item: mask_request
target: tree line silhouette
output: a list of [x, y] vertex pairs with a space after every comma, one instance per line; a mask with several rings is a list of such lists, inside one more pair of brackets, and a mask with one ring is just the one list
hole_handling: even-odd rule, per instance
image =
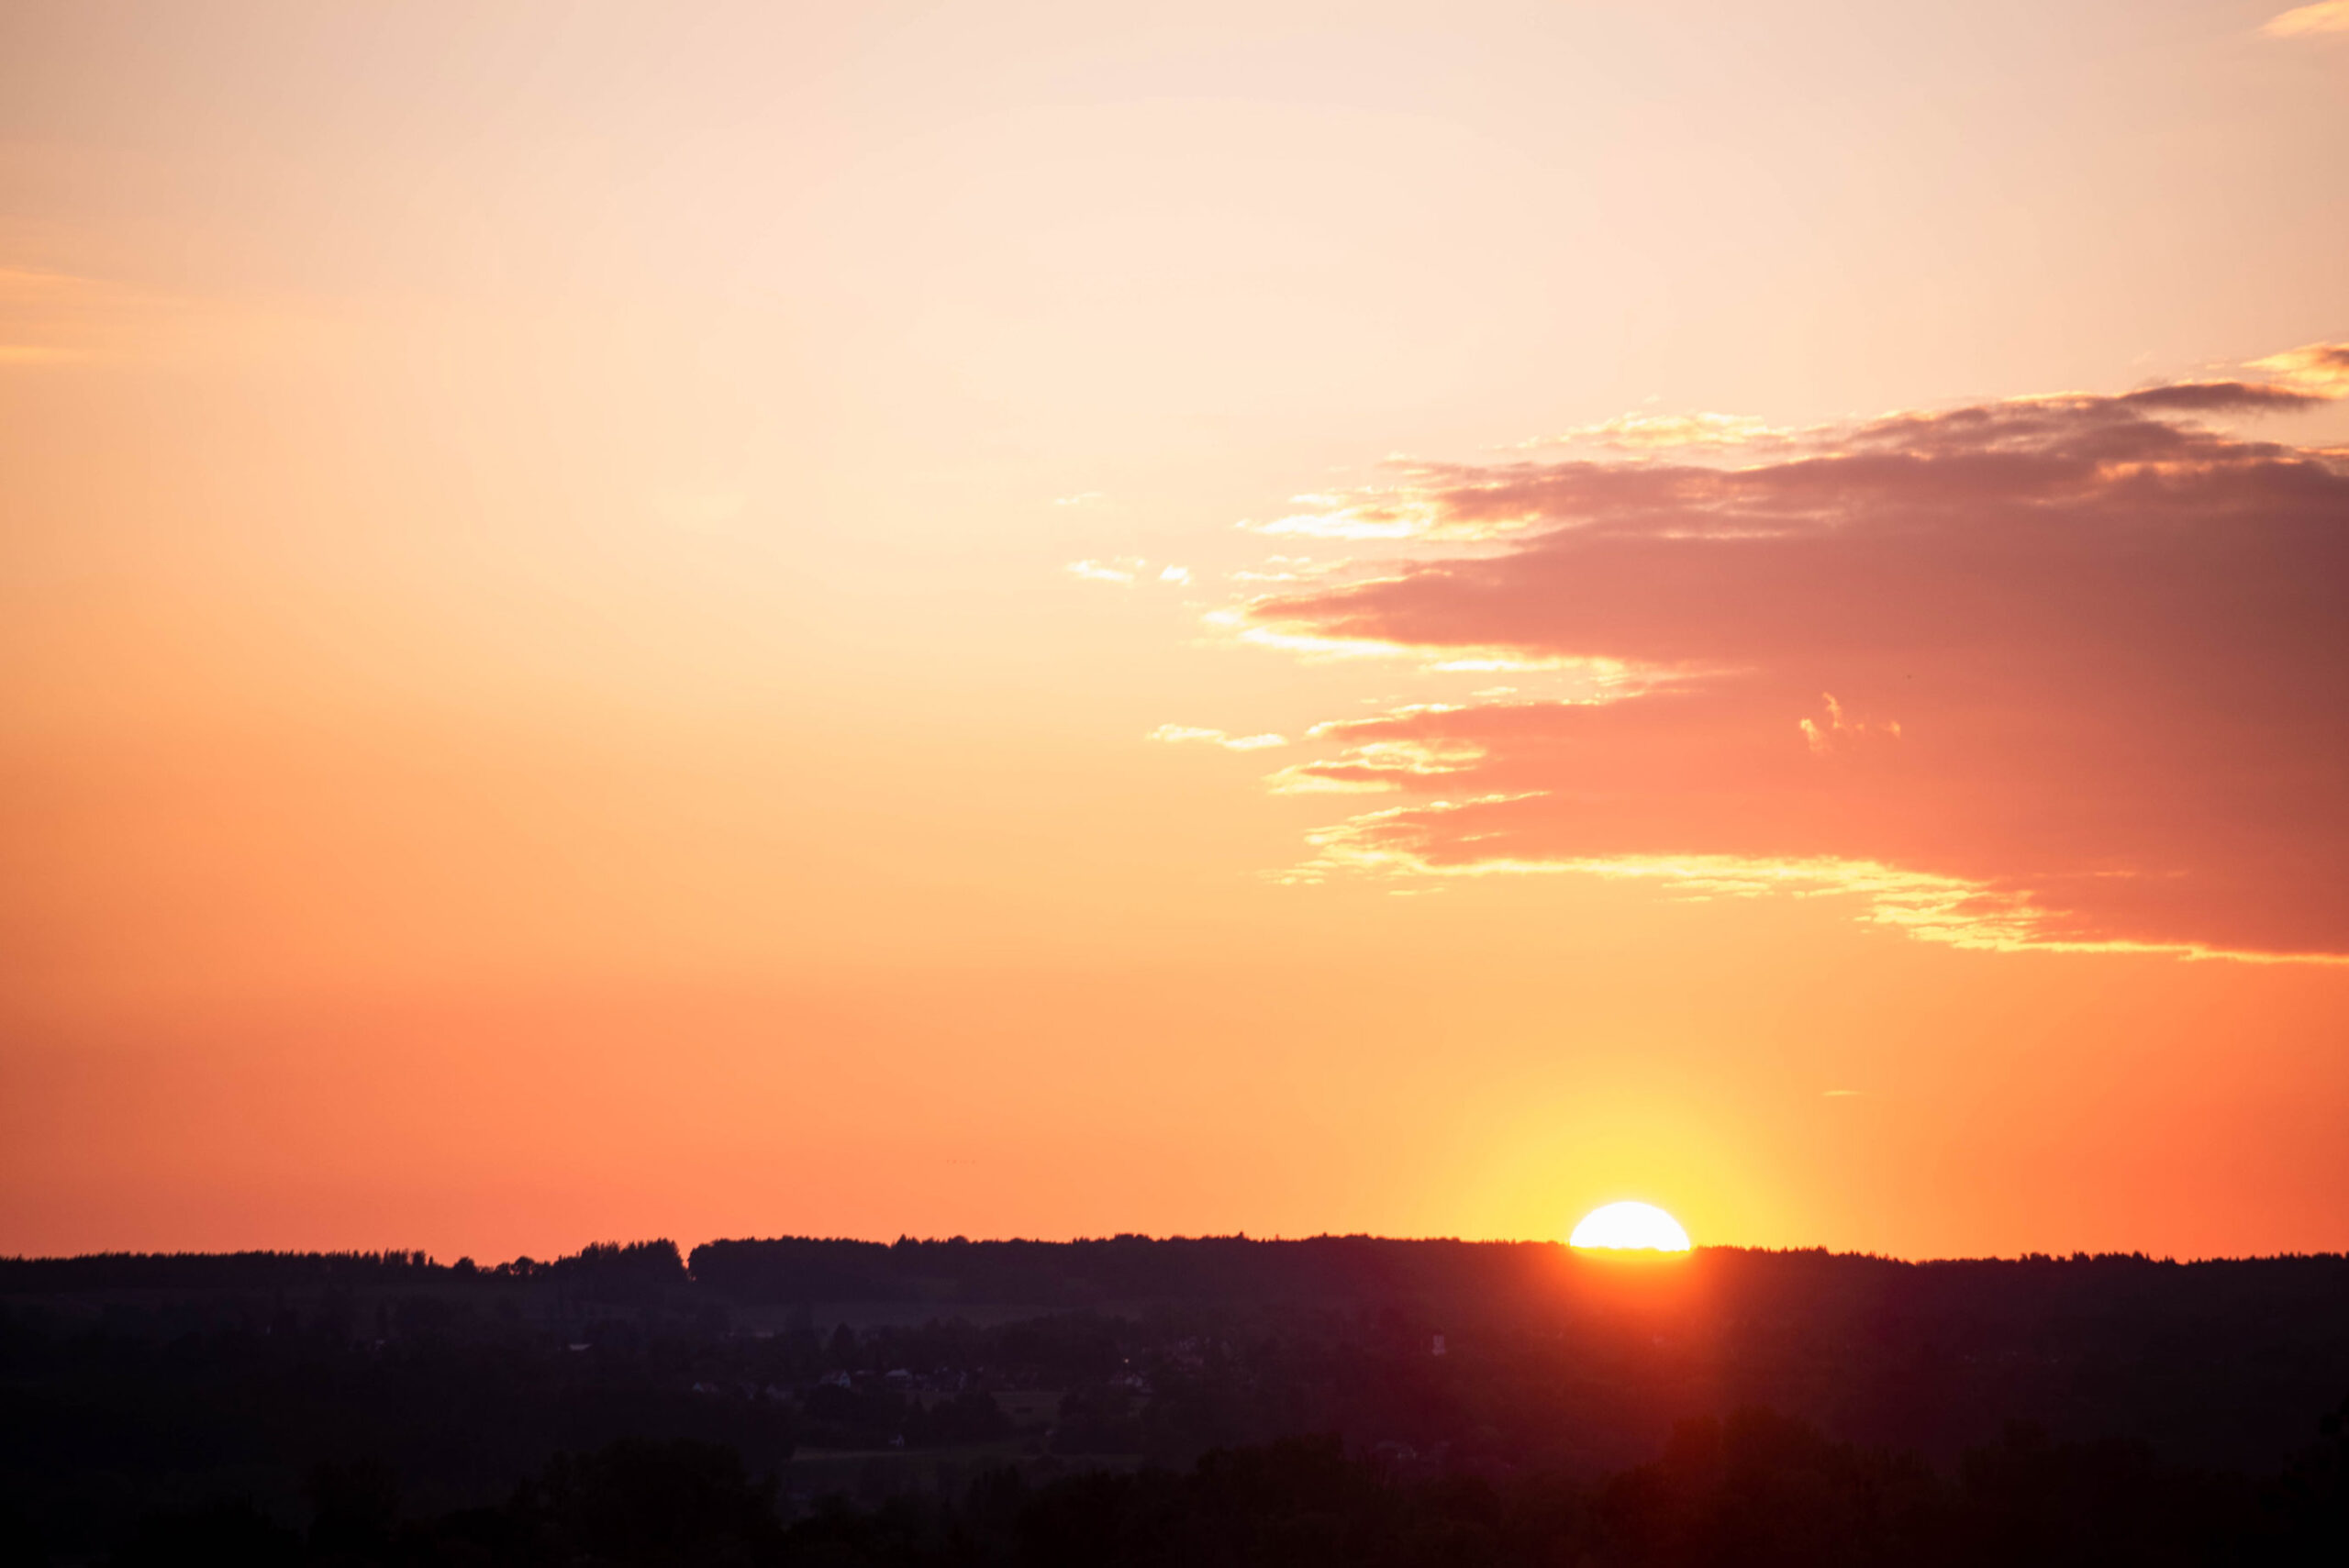
[[779, 1536], [848, 1561], [941, 1562], [966, 1536], [987, 1562], [1044, 1562], [1007, 1507], [1121, 1509], [1205, 1508], [1202, 1456], [1291, 1454], [1290, 1440], [1326, 1437], [1369, 1507], [1442, 1534], [1442, 1497], [1490, 1495], [1474, 1529], [1528, 1551], [1522, 1510], [1579, 1497], [1553, 1554], [1461, 1561], [1668, 1562], [1660, 1520], [1735, 1515], [1740, 1488], [1801, 1485], [1867, 1526], [1819, 1561], [1875, 1561], [1895, 1518], [1976, 1546], [2042, 1500], [2042, 1536], [2083, 1519], [2108, 1543], [2122, 1517], [2169, 1520], [2123, 1562], [2206, 1538], [2218, 1554], [2297, 1550], [2331, 1484], [2310, 1423], [2349, 1387], [2349, 1260], [2326, 1256], [2182, 1264], [2117, 1256], [1914, 1264], [1876, 1258], [1714, 1250], [1657, 1267], [1613, 1267], [1551, 1247], [1330, 1238], [1304, 1241], [1111, 1240], [1097, 1242], [855, 1242], [602, 1243], [556, 1260], [444, 1264], [411, 1251], [0, 1260], [0, 1540], [15, 1561], [100, 1562], [130, 1551], [138, 1531], [258, 1529], [295, 1561], [322, 1561], [359, 1495], [390, 1496], [403, 1551], [451, 1518], [522, 1532], [484, 1551], [551, 1551], [579, 1466], [650, 1464], [649, 1453], [731, 1454], [729, 1474], [763, 1477]]

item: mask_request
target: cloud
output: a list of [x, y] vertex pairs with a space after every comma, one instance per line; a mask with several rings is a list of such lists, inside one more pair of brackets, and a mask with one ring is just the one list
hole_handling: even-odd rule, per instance
[[2255, 361], [2252, 367], [2266, 372], [2291, 389], [2326, 398], [2349, 397], [2349, 345], [2313, 344]]
[[[1395, 790], [1438, 777], [1468, 772], [1486, 757], [1485, 747], [1473, 740], [1404, 737], [1370, 739], [1349, 746], [1334, 760], [1296, 764], [1270, 776], [1267, 782], [1275, 793], [1375, 793]], [[1311, 733], [1314, 739], [1348, 735], [1369, 728], [1359, 721], [1318, 725]], [[1432, 707], [1404, 712], [1442, 712], [1449, 709]]]
[[[1436, 531], [1438, 519], [1413, 500], [1409, 488], [1373, 490], [1341, 495], [1308, 494], [1291, 497], [1291, 504], [1306, 509], [1265, 523], [1243, 522], [1241, 527], [1268, 536], [1314, 538], [1364, 541], [1420, 538]], [[1407, 465], [1397, 465], [1408, 474], [1418, 472]]]
[[1128, 585], [1134, 584], [1145, 569], [1147, 563], [1136, 558], [1121, 558], [1108, 562], [1088, 559], [1067, 563], [1065, 571], [1084, 580], [1112, 583]]
[[1150, 562], [1140, 557], [1120, 557], [1109, 560], [1087, 559], [1067, 563], [1063, 570], [1084, 580], [1132, 585], [1146, 579], [1163, 584], [1184, 585], [1193, 581], [1189, 568], [1169, 564], [1153, 573]]
[[1524, 445], [1540, 447], [1586, 445], [1627, 451], [1777, 445], [1793, 439], [1796, 432], [1775, 428], [1755, 417], [1708, 412], [1673, 415], [1626, 414], [1600, 423], [1576, 428]]
[[1901, 734], [1898, 719], [1884, 719], [1872, 722], [1847, 719], [1841, 703], [1831, 694], [1822, 694], [1824, 718], [1803, 717], [1797, 725], [1812, 753], [1822, 756], [1835, 751], [1840, 744], [1874, 738], [1898, 740]]
[[1493, 518], [1511, 519], [1508, 540], [1403, 562], [1374, 580], [1298, 586], [1250, 602], [1235, 617], [1243, 636], [1276, 648], [1387, 650], [1439, 663], [1492, 657], [1525, 667], [1592, 665], [1619, 673], [1581, 702], [1525, 700], [1513, 693], [1325, 724], [1312, 733], [1334, 753], [1274, 774], [1275, 789], [1377, 790], [1423, 798], [1325, 828], [1301, 876], [1355, 871], [1426, 877], [1558, 871], [1640, 879], [1704, 896], [1854, 895], [1873, 918], [1933, 940], [1991, 947], [2112, 947], [2245, 955], [2349, 955], [2349, 455], [2262, 439], [2210, 422], [2307, 406], [2349, 389], [2349, 347], [2317, 344], [2259, 362], [2266, 376], [2021, 399], [1883, 417], [1814, 432], [1737, 468], [1636, 457], [1415, 467], [1380, 505], [1422, 521], [1422, 540], [1480, 539]]
[[2349, 0], [2318, 0], [2318, 3], [2300, 6], [2276, 16], [2259, 29], [2266, 37], [2283, 38], [2349, 32]]
[[0, 367], [29, 372], [37, 367], [107, 366], [208, 359], [246, 360], [304, 350], [321, 342], [324, 321], [234, 300], [182, 297], [160, 294], [115, 281], [0, 263]]
[[1352, 563], [1344, 560], [1317, 562], [1312, 557], [1275, 554], [1267, 557], [1259, 568], [1236, 570], [1230, 573], [1231, 581], [1256, 583], [1294, 582], [1327, 576], [1344, 569]]
[[[1666, 508], [1687, 514], [1735, 504], [1759, 509], [1774, 489], [1799, 506], [1799, 485], [1825, 472], [1817, 462], [1875, 452], [1930, 454], [1935, 444], [2016, 455], [2073, 434], [2083, 418], [2100, 422], [2116, 460], [2126, 461], [2131, 440], [2144, 438], [2150, 415], [2254, 415], [2310, 407], [2342, 393], [2341, 347], [2320, 343], [2262, 362], [2275, 373], [2260, 380], [2224, 379], [2163, 384], [2116, 396], [2065, 395], [1798, 431], [1760, 428], [1747, 442], [1710, 439], [1635, 444], [1622, 455], [1477, 464], [1393, 460], [1384, 465], [1393, 482], [1356, 491], [1292, 497], [1307, 509], [1268, 523], [1241, 525], [1258, 533], [1376, 541], [1500, 541], [1515, 539], [1560, 522], [1615, 518]], [[1729, 416], [1687, 416], [1718, 426]], [[1670, 425], [1672, 419], [1640, 417], [1643, 424]], [[1753, 522], [1768, 527], [1768, 513], [1756, 510]]]
[[1169, 723], [1160, 726], [1144, 739], [1165, 743], [1210, 743], [1230, 751], [1245, 751], [1281, 747], [1288, 743], [1284, 736], [1273, 733], [1233, 737], [1219, 729], [1182, 726]]
[[0, 266], [0, 365], [30, 366], [72, 363], [113, 355], [125, 335], [125, 321], [144, 301], [98, 281], [39, 270]]

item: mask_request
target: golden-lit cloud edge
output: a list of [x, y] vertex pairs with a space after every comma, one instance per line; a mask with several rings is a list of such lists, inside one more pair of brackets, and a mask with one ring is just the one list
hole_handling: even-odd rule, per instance
[[1275, 732], [1233, 736], [1221, 729], [1167, 723], [1160, 726], [1145, 738], [1150, 740], [1172, 744], [1202, 743], [1234, 751], [1249, 751], [1283, 747], [1288, 743], [1286, 738]]
[[1459, 803], [1435, 802], [1363, 814], [1308, 834], [1314, 856], [1275, 875], [1281, 883], [1309, 885], [1341, 874], [1435, 879], [1580, 875], [1610, 882], [1651, 884], [1678, 901], [1849, 897], [1865, 905], [1863, 921], [1939, 945], [1981, 951], [2130, 954], [2266, 964], [2349, 965], [2349, 953], [2245, 951], [2196, 943], [2065, 937], [2050, 931], [2053, 913], [2035, 907], [2031, 894], [1876, 862], [1825, 858], [1793, 862], [1723, 855], [1652, 855], [1607, 858], [1438, 860], [1410, 840], [1430, 816], [1528, 796], [1497, 796]]
[[2295, 38], [2332, 34], [2349, 34], [2349, 0], [2317, 0], [2317, 3], [2299, 6], [2274, 17], [2259, 29], [2264, 35], [2273, 38]]

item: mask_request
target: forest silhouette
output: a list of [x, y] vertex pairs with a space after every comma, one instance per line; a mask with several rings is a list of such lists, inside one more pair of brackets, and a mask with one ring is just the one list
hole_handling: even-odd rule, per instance
[[441, 1263], [415, 1251], [0, 1259], [0, 1553], [8, 1562], [1070, 1563], [2329, 1562], [2349, 1560], [2349, 1260], [2335, 1255], [2180, 1263], [2128, 1255], [1916, 1263], [1871, 1257], [1715, 1249], [1632, 1266], [1541, 1243], [1121, 1238], [1075, 1242], [763, 1240], [601, 1244], [553, 1260]]

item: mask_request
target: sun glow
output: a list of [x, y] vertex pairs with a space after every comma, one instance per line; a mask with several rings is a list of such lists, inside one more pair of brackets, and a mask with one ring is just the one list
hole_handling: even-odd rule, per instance
[[1627, 1201], [1606, 1205], [1586, 1215], [1575, 1228], [1568, 1244], [1577, 1250], [1650, 1251], [1664, 1252], [1687, 1252], [1692, 1245], [1686, 1230], [1664, 1210], [1645, 1203]]

